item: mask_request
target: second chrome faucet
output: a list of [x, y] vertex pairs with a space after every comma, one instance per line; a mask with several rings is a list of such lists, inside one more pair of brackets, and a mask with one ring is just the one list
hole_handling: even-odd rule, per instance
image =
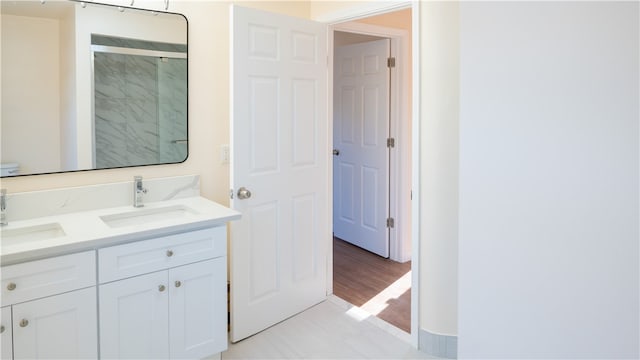
[[143, 187], [142, 180], [142, 176], [134, 176], [133, 189], [133, 194], [134, 198], [133, 201], [133, 206], [137, 208], [142, 207], [144, 206], [143, 199], [143, 195], [147, 193], [147, 189]]

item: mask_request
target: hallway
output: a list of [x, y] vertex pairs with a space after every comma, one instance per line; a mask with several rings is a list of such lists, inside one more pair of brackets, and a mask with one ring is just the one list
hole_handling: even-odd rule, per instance
[[335, 295], [381, 319], [401, 329], [406, 332], [410, 332], [411, 324], [411, 315], [410, 311], [411, 305], [411, 262], [400, 263], [381, 257], [334, 237], [333, 246], [334, 252], [333, 263], [334, 267], [333, 274], [333, 291]]

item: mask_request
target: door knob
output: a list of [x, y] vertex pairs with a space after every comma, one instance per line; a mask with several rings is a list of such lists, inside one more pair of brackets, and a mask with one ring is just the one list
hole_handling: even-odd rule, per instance
[[247, 189], [245, 187], [241, 187], [238, 191], [237, 195], [238, 199], [247, 199], [251, 197], [251, 192]]
[[340, 154], [340, 150], [338, 149], [333, 149], [333, 155], [335, 156], [339, 156]]

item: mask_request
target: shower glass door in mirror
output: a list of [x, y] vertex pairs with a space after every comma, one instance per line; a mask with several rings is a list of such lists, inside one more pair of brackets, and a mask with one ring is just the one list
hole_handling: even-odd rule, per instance
[[95, 168], [110, 168], [122, 166], [134, 166], [155, 163], [174, 163], [183, 161], [187, 155], [187, 131], [186, 122], [177, 119], [186, 119], [187, 107], [187, 81], [186, 46], [182, 45], [92, 35], [94, 94], [94, 146]]
[[0, 161], [2, 165], [17, 164], [18, 171], [7, 176], [28, 175], [160, 164], [180, 163], [188, 157], [188, 59], [188, 25], [185, 17], [179, 14], [76, 1], [0, 1], [0, 42], [1, 68]]

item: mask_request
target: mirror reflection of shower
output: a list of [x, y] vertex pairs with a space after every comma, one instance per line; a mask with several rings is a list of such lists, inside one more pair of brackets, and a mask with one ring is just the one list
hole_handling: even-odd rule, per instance
[[187, 156], [187, 45], [155, 42], [98, 35], [93, 34], [92, 39], [94, 99], [94, 107], [93, 125], [94, 130], [93, 153], [95, 168], [107, 168], [142, 165], [153, 163], [172, 163], [184, 161]]

